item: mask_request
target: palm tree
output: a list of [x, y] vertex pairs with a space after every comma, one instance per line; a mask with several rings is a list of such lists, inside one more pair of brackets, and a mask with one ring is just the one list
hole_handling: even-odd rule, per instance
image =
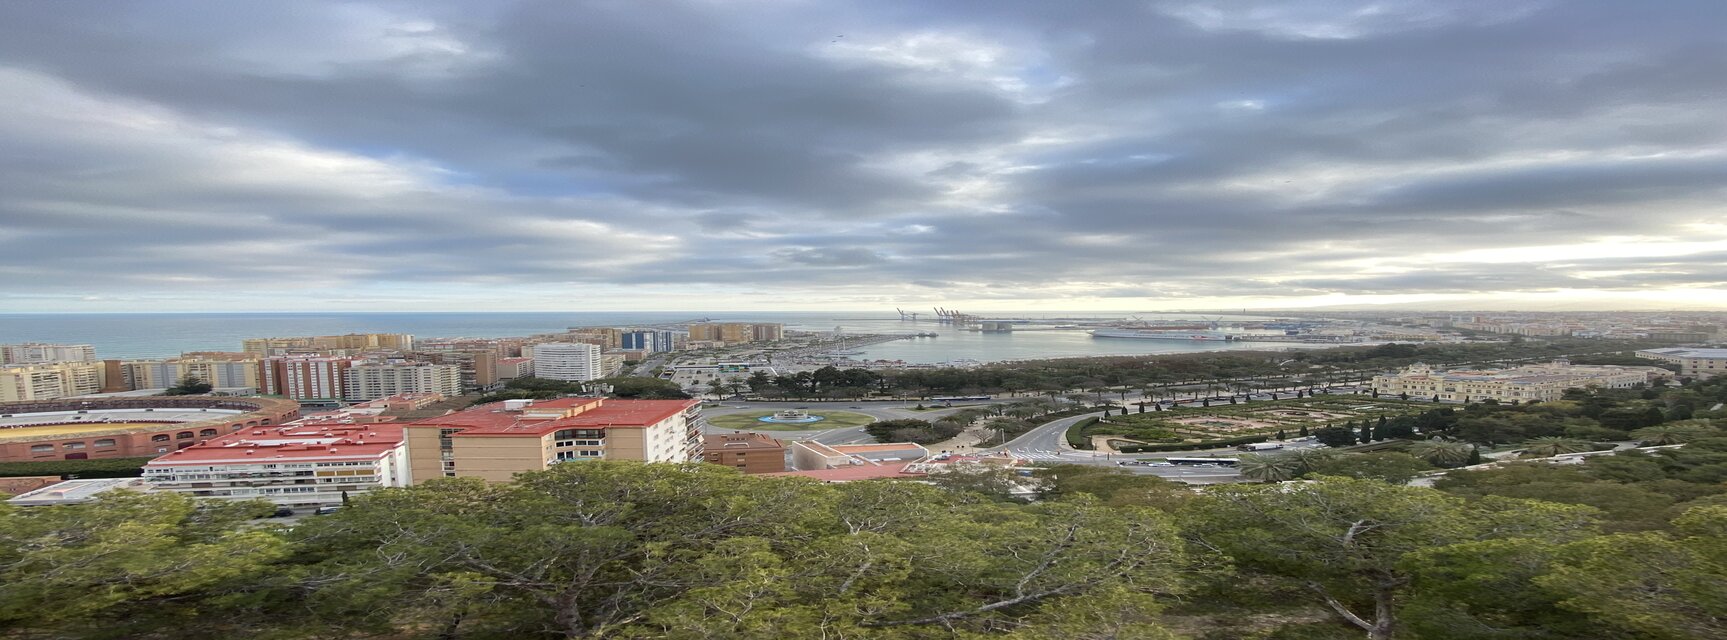
[[1593, 444], [1587, 441], [1573, 438], [1557, 437], [1540, 437], [1525, 441], [1524, 457], [1550, 457], [1561, 454], [1586, 452], [1594, 449]]
[[1710, 436], [1720, 431], [1708, 425], [1707, 421], [1683, 421], [1637, 429], [1631, 432], [1631, 437], [1648, 445], [1659, 446], [1686, 443], [1699, 438]]
[[1297, 475], [1305, 474], [1313, 469], [1320, 463], [1334, 458], [1342, 454], [1332, 450], [1304, 448], [1289, 450], [1280, 454], [1279, 457], [1287, 458], [1295, 465]]
[[1472, 447], [1466, 443], [1440, 440], [1428, 440], [1414, 443], [1410, 446], [1409, 453], [1436, 466], [1445, 467], [1453, 467], [1462, 465], [1468, 462]]
[[1293, 479], [1298, 473], [1299, 469], [1295, 461], [1291, 456], [1250, 454], [1238, 455], [1238, 468], [1242, 477], [1263, 482], [1280, 482]]

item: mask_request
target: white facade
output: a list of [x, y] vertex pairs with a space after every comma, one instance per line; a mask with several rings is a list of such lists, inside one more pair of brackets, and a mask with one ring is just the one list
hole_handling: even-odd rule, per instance
[[280, 506], [301, 507], [341, 504], [343, 497], [387, 487], [409, 486], [412, 478], [401, 426], [375, 422], [372, 412], [359, 409], [298, 420], [284, 425], [249, 428], [216, 437], [154, 459], [145, 465], [144, 480], [157, 490], [177, 492], [204, 499], [266, 499]]
[[351, 401], [367, 401], [399, 394], [433, 392], [449, 397], [462, 395], [460, 366], [406, 362], [357, 364], [348, 370], [347, 399]]
[[91, 362], [96, 360], [95, 351], [91, 344], [67, 344], [23, 343], [0, 345], [0, 364], [30, 364], [64, 362]]
[[382, 452], [348, 457], [321, 455], [326, 451], [314, 443], [311, 454], [301, 455], [284, 447], [249, 447], [242, 444], [222, 448], [231, 455], [206, 460], [202, 457], [189, 464], [177, 463], [172, 453], [149, 463], [144, 468], [144, 480], [156, 490], [183, 493], [194, 497], [237, 500], [264, 499], [281, 506], [305, 507], [341, 504], [344, 492], [350, 496], [386, 487], [401, 487], [411, 485], [404, 444], [398, 440], [394, 446]]
[[595, 345], [580, 343], [541, 343], [533, 347], [533, 364], [535, 377], [557, 380], [583, 382], [602, 377], [601, 348]]

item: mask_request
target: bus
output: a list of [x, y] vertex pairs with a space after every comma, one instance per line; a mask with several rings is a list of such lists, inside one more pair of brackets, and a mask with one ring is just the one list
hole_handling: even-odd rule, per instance
[[1234, 466], [1240, 461], [1235, 458], [1222, 458], [1200, 457], [1183, 458], [1171, 457], [1166, 459], [1167, 462], [1178, 465], [1189, 465], [1212, 464], [1224, 466]]
[[938, 402], [974, 401], [984, 401], [991, 400], [993, 396], [985, 395], [979, 396], [962, 396], [932, 397], [929, 401]]

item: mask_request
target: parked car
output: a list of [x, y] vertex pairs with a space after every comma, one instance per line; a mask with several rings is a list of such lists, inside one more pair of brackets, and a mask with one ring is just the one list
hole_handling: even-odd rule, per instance
[[341, 506], [323, 506], [316, 509], [314, 513], [316, 515], [327, 515], [335, 513], [341, 509]]
[[277, 507], [269, 517], [274, 518], [290, 517], [295, 515], [295, 513], [290, 507]]

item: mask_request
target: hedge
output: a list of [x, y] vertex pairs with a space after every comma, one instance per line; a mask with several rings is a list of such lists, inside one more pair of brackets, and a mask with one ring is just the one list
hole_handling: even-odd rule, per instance
[[1256, 435], [1225, 439], [1178, 444], [1133, 446], [1122, 447], [1117, 450], [1122, 453], [1132, 453], [1182, 451], [1228, 447], [1264, 442], [1270, 439], [1270, 435]]
[[1082, 434], [1084, 429], [1098, 422], [1099, 417], [1091, 417], [1078, 421], [1067, 430], [1064, 434], [1069, 445], [1077, 449], [1091, 449], [1090, 438]]
[[47, 476], [64, 476], [76, 475], [79, 479], [138, 477], [142, 475], [142, 468], [152, 457], [124, 458], [83, 460], [56, 460], [33, 462], [0, 462], [0, 477]]

